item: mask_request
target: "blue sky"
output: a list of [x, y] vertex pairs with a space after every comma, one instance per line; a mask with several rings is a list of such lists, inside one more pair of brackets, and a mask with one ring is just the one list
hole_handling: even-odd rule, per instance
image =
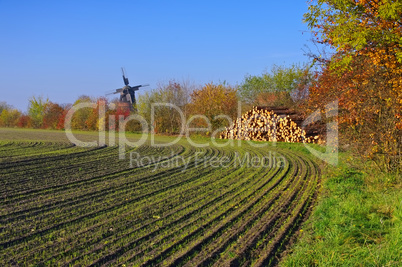
[[4, 101], [23, 111], [27, 109], [29, 96], [42, 96], [58, 103], [73, 103], [80, 95], [103, 96], [107, 92], [121, 87], [123, 83], [121, 76], [120, 67], [125, 67], [131, 85], [149, 83], [150, 87], [142, 88], [143, 92], [154, 88], [160, 83], [165, 83], [172, 79], [178, 81], [187, 80], [199, 85], [211, 82], [220, 82], [225, 81], [232, 85], [241, 84], [246, 74], [259, 75], [265, 70], [269, 70], [273, 64], [285, 65], [307, 62], [308, 58], [304, 55], [305, 45], [312, 46], [310, 40], [311, 36], [301, 17], [307, 10], [307, 2], [302, 0], [282, 1], [114, 1], [62, 1], [26, 1], [0, 0], [0, 88], [1, 94], [0, 101]]

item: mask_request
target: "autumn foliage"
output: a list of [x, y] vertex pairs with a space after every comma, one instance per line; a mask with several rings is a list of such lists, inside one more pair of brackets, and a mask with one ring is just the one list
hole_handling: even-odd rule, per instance
[[223, 84], [216, 85], [211, 83], [204, 85], [201, 89], [192, 92], [191, 97], [191, 102], [189, 105], [190, 112], [192, 119], [190, 116], [191, 123], [191, 127], [205, 128], [209, 127], [211, 131], [214, 131], [225, 126], [230, 125], [237, 115], [238, 101], [236, 91], [236, 89], [230, 86]]
[[330, 101], [338, 99], [340, 108], [339, 121], [345, 141], [356, 148], [363, 155], [374, 160], [381, 169], [389, 171], [401, 169], [402, 163], [401, 159], [402, 141], [402, 21], [402, 2], [389, 0], [379, 1], [353, 1], [345, 0], [337, 1], [327, 0], [310, 6], [310, 12], [305, 15], [306, 20], [314, 31], [318, 42], [329, 45], [336, 49], [336, 53], [327, 61], [318, 76], [314, 86], [310, 88], [309, 103], [311, 109], [322, 107]]
[[64, 112], [64, 109], [59, 104], [51, 102], [49, 102], [45, 107], [44, 111], [42, 127], [47, 129], [61, 129], [59, 128], [58, 128], [59, 124], [59, 122]]

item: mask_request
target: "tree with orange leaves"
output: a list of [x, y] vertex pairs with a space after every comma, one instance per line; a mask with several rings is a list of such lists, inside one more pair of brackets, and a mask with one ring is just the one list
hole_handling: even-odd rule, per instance
[[400, 169], [402, 165], [401, 153], [402, 147], [402, 25], [402, 1], [388, 0], [319, 0], [309, 7], [309, 12], [305, 15], [305, 19], [314, 33], [318, 42], [332, 46], [336, 51], [322, 71], [320, 76], [315, 84], [310, 90], [310, 103], [313, 108], [321, 107], [331, 100], [338, 99], [340, 105], [339, 122], [350, 143], [356, 145], [362, 153], [374, 160], [381, 169], [389, 171]]
[[[211, 129], [209, 130], [216, 130], [221, 127], [230, 125], [232, 120], [237, 116], [237, 105], [238, 101], [236, 88], [223, 84], [216, 85], [211, 83], [208, 83], [198, 90], [195, 90], [191, 95], [191, 102], [189, 106], [190, 112], [192, 116], [197, 116], [195, 120], [190, 117], [190, 127], [195, 127], [204, 128], [208, 127], [208, 123], [210, 123]], [[205, 117], [200, 118], [200, 115]]]
[[60, 117], [63, 116], [64, 110], [59, 104], [51, 102], [48, 102], [44, 109], [42, 128], [49, 129], [57, 129], [58, 124], [60, 120]]

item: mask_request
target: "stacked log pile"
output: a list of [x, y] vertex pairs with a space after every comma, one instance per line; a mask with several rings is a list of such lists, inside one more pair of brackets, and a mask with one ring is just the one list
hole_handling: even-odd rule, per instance
[[304, 120], [304, 117], [293, 110], [284, 108], [254, 107], [244, 114], [241, 118], [237, 118], [235, 122], [221, 133], [220, 138], [225, 139], [250, 140], [256, 141], [289, 142], [323, 143], [322, 132], [322, 124], [317, 127], [311, 127], [304, 129], [300, 128]]

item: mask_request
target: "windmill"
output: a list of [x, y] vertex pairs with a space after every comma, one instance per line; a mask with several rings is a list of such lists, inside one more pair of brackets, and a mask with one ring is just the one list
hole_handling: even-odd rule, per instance
[[135, 91], [138, 91], [140, 87], [150, 86], [148, 85], [150, 84], [131, 86], [130, 87], [128, 78], [125, 77], [125, 73], [123, 68], [121, 68], [122, 71], [122, 75], [125, 86], [121, 88], [117, 89], [113, 92], [108, 94], [107, 95], [120, 93], [120, 97], [119, 102], [126, 105], [129, 105], [131, 111], [135, 111], [136, 104]]

